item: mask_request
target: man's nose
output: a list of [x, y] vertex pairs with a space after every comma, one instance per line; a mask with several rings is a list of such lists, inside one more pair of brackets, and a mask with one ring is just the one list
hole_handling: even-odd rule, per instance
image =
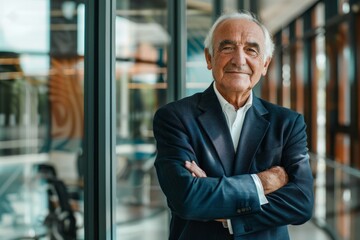
[[237, 66], [245, 65], [246, 63], [246, 55], [243, 49], [239, 48], [235, 51], [234, 51], [231, 62], [233, 62], [231, 63]]

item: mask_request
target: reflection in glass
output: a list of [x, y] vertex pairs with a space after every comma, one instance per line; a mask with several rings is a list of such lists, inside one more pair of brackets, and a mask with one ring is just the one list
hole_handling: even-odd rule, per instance
[[320, 176], [321, 182], [317, 179], [315, 186], [315, 194], [317, 199], [321, 193], [326, 193], [326, 199], [323, 201], [316, 201], [315, 206], [315, 211], [314, 220], [317, 225], [325, 230], [331, 239], [344, 239], [355, 240], [360, 236], [360, 232], [358, 228], [359, 220], [359, 195], [360, 171], [349, 167], [318, 155], [311, 155], [313, 169], [316, 179]]
[[140, 239], [144, 236], [157, 240], [166, 239], [168, 235], [166, 226], [168, 225], [166, 205], [163, 194], [160, 189], [153, 165], [155, 154], [155, 142], [152, 132], [152, 121], [154, 113], [158, 108], [166, 103], [167, 95], [167, 73], [166, 62], [167, 58], [166, 54], [170, 38], [167, 32], [167, 7], [164, 1], [147, 2], [143, 4], [136, 4], [131, 1], [124, 1], [117, 4], [115, 45], [116, 49], [116, 128], [117, 184], [117, 201], [116, 210], [117, 234], [119, 238], [128, 238]]
[[[49, 195], [54, 180], [63, 182], [65, 187], [62, 192], [58, 192], [62, 197], [68, 194], [72, 200], [70, 212], [82, 212], [81, 204], [72, 204], [81, 200], [82, 190], [82, 180], [81, 176], [82, 168], [81, 152], [83, 132], [83, 56], [78, 54], [78, 45], [84, 42], [77, 42], [78, 28], [77, 30], [78, 19], [83, 19], [83, 12], [77, 12], [78, 7], [82, 5], [75, 1], [19, 0], [10, 1], [0, 0], [0, 239], [17, 239], [42, 237], [46, 235], [50, 237], [55, 231], [62, 236], [69, 236], [70, 231], [81, 239], [83, 228], [79, 224], [81, 220], [77, 221], [77, 225], [65, 231], [59, 230], [59, 220], [53, 211], [55, 207], [60, 214], [64, 209], [59, 207], [60, 201], [50, 201], [55, 195]], [[44, 176], [42, 170], [44, 165], [54, 170], [55, 174]], [[67, 200], [64, 205], [70, 205], [70, 199]]]
[[207, 69], [204, 54], [204, 41], [207, 33], [212, 23], [212, 6], [209, 4], [205, 4], [200, 1], [190, 1], [193, 3], [188, 4], [187, 15], [187, 51], [186, 74], [186, 96], [205, 90], [210, 84], [213, 80], [211, 72]]

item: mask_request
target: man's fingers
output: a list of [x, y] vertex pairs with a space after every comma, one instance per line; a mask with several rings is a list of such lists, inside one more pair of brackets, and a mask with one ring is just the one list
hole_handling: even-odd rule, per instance
[[287, 184], [289, 180], [286, 172], [284, 168], [279, 166], [275, 166], [273, 167], [257, 174], [263, 186], [265, 195], [275, 191]]
[[284, 185], [288, 183], [289, 179], [288, 181], [288, 175], [283, 167], [277, 166], [275, 166], [270, 169], [268, 169], [274, 173], [279, 180], [280, 181], [284, 184]]
[[225, 219], [215, 219], [215, 221], [220, 222], [227, 222], [227, 220]]
[[190, 161], [186, 161], [185, 164], [186, 169], [189, 170], [194, 177], [207, 177], [206, 173], [197, 165], [195, 161], [189, 162]]

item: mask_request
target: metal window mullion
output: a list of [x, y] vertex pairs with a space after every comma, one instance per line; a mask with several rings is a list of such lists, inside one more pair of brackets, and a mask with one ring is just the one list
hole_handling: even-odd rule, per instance
[[[308, 126], [307, 131], [308, 136], [311, 136], [311, 132], [313, 128], [312, 115], [313, 110], [312, 107], [312, 89], [311, 85], [312, 75], [312, 46], [311, 48], [313, 36], [308, 36], [303, 39], [303, 61], [304, 91], [304, 96], [306, 96], [304, 105], [304, 114], [305, 120]], [[303, 14], [303, 30], [305, 36], [309, 30], [312, 31], [312, 14], [310, 9]], [[312, 151], [313, 141], [311, 137], [309, 137], [308, 142], [309, 150]]]
[[218, 17], [222, 14], [223, 10], [223, 1], [221, 0], [213, 0], [213, 14], [212, 19], [213, 17], [213, 22], [215, 22]]
[[250, 1], [250, 11], [256, 15], [258, 16], [259, 14], [259, 4], [257, 0], [254, 0]]
[[181, 98], [185, 95], [186, 57], [187, 42], [186, 19], [186, 1], [168, 1], [168, 30], [171, 37], [171, 41], [169, 47], [169, 52], [168, 67], [167, 71], [168, 75], [168, 101], [176, 100]]
[[237, 3], [238, 10], [245, 10], [250, 11], [250, 4], [249, 0], [238, 0]]
[[114, 156], [115, 143], [114, 128], [114, 86], [114, 46], [115, 3], [111, 0], [97, 0], [95, 1], [87, 1], [85, 19], [85, 96], [85, 135], [84, 133], [85, 175], [84, 200], [85, 238], [90, 240], [94, 239], [116, 239], [115, 216], [115, 191]]
[[237, 6], [238, 10], [244, 10], [245, 8], [245, 0], [238, 0], [237, 2]]
[[[349, 56], [349, 73], [350, 95], [350, 133], [351, 139], [350, 160], [350, 164], [353, 168], [358, 166], [358, 160], [356, 156], [357, 152], [358, 141], [357, 141], [359, 129], [358, 125], [359, 117], [359, 108], [358, 97], [359, 93], [358, 90], [358, 86], [359, 82], [357, 81], [358, 77], [357, 77], [359, 73], [357, 67], [358, 66], [357, 57], [356, 53], [358, 52], [357, 31], [349, 31], [349, 49], [350, 47]], [[357, 22], [357, 15], [352, 12], [348, 22], [349, 26], [349, 29], [358, 29]]]

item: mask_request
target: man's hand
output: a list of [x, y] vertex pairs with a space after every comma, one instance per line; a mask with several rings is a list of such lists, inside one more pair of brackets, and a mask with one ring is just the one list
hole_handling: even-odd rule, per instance
[[189, 162], [190, 161], [186, 161], [185, 164], [186, 169], [190, 171], [194, 177], [200, 177], [198, 178], [207, 177], [206, 173], [197, 165], [195, 161]]
[[275, 166], [265, 171], [258, 173], [257, 175], [260, 179], [261, 182], [263, 186], [265, 195], [275, 191], [287, 184], [289, 180], [288, 175], [283, 167], [277, 166]]

